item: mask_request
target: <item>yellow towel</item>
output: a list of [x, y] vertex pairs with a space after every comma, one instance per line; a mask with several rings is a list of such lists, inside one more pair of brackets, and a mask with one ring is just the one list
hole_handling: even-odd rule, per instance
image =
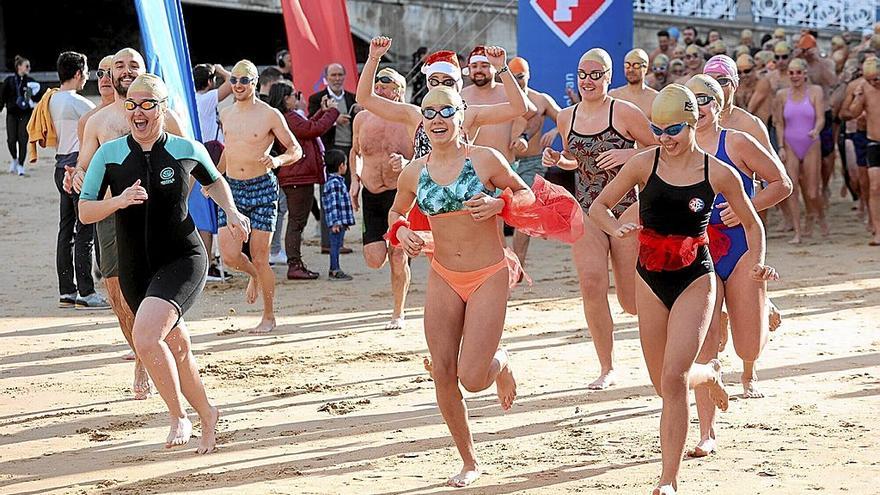
[[50, 88], [38, 103], [31, 116], [27, 126], [28, 136], [28, 154], [30, 163], [36, 162], [38, 158], [37, 153], [37, 144], [44, 148], [57, 146], [57, 136], [49, 109], [49, 103], [52, 95], [59, 90], [56, 88]]

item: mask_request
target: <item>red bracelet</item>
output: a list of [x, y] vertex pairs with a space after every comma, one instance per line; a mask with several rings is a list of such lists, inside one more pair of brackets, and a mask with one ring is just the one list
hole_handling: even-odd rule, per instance
[[400, 218], [395, 222], [394, 222], [385, 235], [383, 239], [387, 240], [392, 247], [396, 247], [400, 245], [400, 243], [397, 237], [397, 233], [401, 227], [410, 227], [410, 222], [404, 218]]

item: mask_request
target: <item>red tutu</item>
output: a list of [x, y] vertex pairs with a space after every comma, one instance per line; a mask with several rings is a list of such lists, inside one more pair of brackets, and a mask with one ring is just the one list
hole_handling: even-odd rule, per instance
[[698, 247], [709, 244], [709, 236], [692, 237], [673, 235], [661, 235], [650, 229], [639, 230], [639, 261], [648, 271], [669, 271], [678, 270], [688, 266], [696, 259]]
[[427, 216], [421, 211], [418, 205], [414, 205], [409, 213], [407, 218], [410, 223], [409, 228], [414, 231], [430, 231], [431, 229]]
[[[501, 214], [505, 222], [519, 231], [530, 236], [548, 238], [571, 244], [578, 240], [584, 233], [584, 222], [583, 215], [580, 205], [570, 193], [561, 186], [547, 182], [541, 176], [536, 176], [532, 189], [536, 199], [533, 203], [527, 206], [515, 209], [506, 206]], [[511, 205], [513, 192], [507, 188], [502, 195], [506, 200], [507, 205]]]
[[713, 262], [716, 263], [729, 252], [731, 245], [731, 241], [728, 235], [724, 232], [725, 228], [723, 225], [716, 225], [710, 224], [707, 228], [707, 234], [709, 238], [709, 249]]

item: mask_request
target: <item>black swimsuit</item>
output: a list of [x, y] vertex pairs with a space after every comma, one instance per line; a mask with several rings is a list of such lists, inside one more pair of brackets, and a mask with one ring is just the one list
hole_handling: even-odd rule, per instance
[[639, 212], [643, 229], [639, 235], [639, 260], [636, 271], [670, 311], [677, 299], [692, 282], [704, 275], [715, 272], [708, 246], [707, 228], [715, 194], [708, 177], [708, 155], [704, 155], [704, 179], [698, 183], [682, 186], [670, 185], [657, 175], [660, 151], [659, 147], [655, 154], [652, 172], [639, 196]]

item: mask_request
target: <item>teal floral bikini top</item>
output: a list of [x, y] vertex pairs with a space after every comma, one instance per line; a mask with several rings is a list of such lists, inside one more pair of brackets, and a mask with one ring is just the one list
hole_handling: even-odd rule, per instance
[[479, 193], [483, 193], [491, 196], [494, 193], [486, 189], [476, 173], [470, 158], [466, 156], [464, 165], [458, 177], [449, 185], [438, 185], [431, 177], [427, 168], [427, 163], [420, 173], [416, 195], [417, 205], [426, 215], [431, 216], [459, 211], [465, 208], [463, 203]]

